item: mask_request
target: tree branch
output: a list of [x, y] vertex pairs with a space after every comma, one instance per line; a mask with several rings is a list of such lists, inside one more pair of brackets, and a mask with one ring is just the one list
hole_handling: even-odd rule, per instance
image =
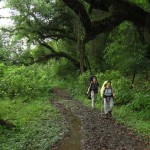
[[83, 0], [86, 2], [91, 5], [91, 9], [99, 9], [104, 11], [108, 11], [110, 6], [111, 6], [111, 4], [113, 0]]
[[[43, 41], [44, 42], [40, 41], [39, 42], [40, 44], [50, 50], [52, 53], [49, 54], [40, 58], [37, 59], [39, 60], [32, 62], [32, 64], [36, 62], [41, 62], [54, 58], [56, 59], [61, 58], [65, 58], [74, 64], [74, 65], [78, 70], [80, 67], [80, 62], [79, 62], [75, 59], [66, 53], [64, 52], [57, 52], [49, 45]], [[85, 68], [86, 70], [86, 67]]]
[[122, 0], [91, 0], [83, 0], [86, 2], [92, 5], [94, 9], [104, 10], [105, 8], [108, 12], [111, 5], [112, 6], [113, 6], [115, 10], [112, 15], [113, 17], [115, 14], [116, 18], [112, 17], [118, 22], [118, 16], [120, 21], [120, 17], [124, 18], [122, 20], [122, 21], [127, 20], [132, 22], [137, 26], [143, 28], [147, 27], [146, 26], [146, 23], [149, 27], [149, 32], [150, 30], [150, 13], [145, 11], [144, 9], [137, 5], [128, 1]]
[[114, 28], [124, 21], [127, 20], [133, 22], [134, 24], [135, 25], [140, 28], [147, 28], [150, 33], [150, 13], [145, 11], [145, 10], [135, 4], [129, 2], [124, 0], [83, 0], [86, 2], [92, 5], [93, 8], [96, 9], [102, 10], [109, 11], [110, 6], [112, 6], [113, 10], [111, 10], [111, 16], [98, 21], [91, 22], [91, 21], [85, 9], [83, 4], [77, 0], [71, 0], [73, 1], [67, 0], [63, 0], [65, 4], [71, 8], [80, 18], [81, 21], [85, 29], [86, 33], [86, 35], [85, 42], [89, 42], [88, 41], [93, 39], [99, 34], [105, 32], [110, 32]]
[[39, 44], [42, 46], [43, 46], [48, 49], [53, 53], [57, 52], [50, 46], [50, 45], [43, 41], [38, 40]]
[[74, 10], [75, 13], [79, 16], [82, 23], [85, 29], [85, 30], [87, 34], [89, 30], [91, 30], [92, 25], [89, 15], [88, 15], [84, 6], [80, 1], [76, 0], [62, 0], [65, 4], [73, 10]]
[[93, 22], [92, 30], [88, 32], [88, 33], [84, 40], [85, 40], [85, 43], [89, 42], [89, 41], [94, 39], [95, 37], [101, 33], [105, 33], [110, 32], [117, 26], [122, 22], [123, 22], [124, 18], [122, 17], [119, 18], [119, 16], [116, 21], [115, 18], [116, 20], [116, 16], [111, 16], [102, 20], [96, 21]]
[[34, 62], [41, 62], [46, 61], [53, 58], [57, 59], [60, 58], [65, 58], [74, 64], [74, 65], [78, 70], [80, 67], [80, 63], [78, 61], [67, 54], [63, 52], [54, 52], [56, 53], [52, 53], [43, 57], [39, 58], [37, 61]]

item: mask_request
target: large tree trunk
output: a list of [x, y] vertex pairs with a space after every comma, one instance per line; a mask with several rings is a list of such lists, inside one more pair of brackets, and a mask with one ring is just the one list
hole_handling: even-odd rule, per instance
[[84, 64], [85, 60], [85, 45], [82, 39], [80, 42], [80, 50], [79, 48], [80, 52], [80, 69], [81, 75], [85, 70]]
[[85, 53], [85, 62], [87, 69], [89, 69], [91, 75], [92, 73], [91, 66], [87, 55]]
[[80, 20], [78, 16], [77, 15], [76, 22], [76, 30], [77, 44], [77, 51], [79, 52], [80, 64], [80, 72], [81, 74], [86, 70], [85, 65], [85, 41], [84, 43], [85, 32]]

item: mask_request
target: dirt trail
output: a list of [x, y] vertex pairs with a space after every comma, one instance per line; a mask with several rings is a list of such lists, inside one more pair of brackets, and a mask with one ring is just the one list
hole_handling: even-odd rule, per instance
[[52, 90], [53, 93], [53, 97], [51, 97], [51, 101], [55, 107], [57, 107], [64, 116], [69, 123], [71, 127], [70, 128], [70, 136], [63, 141], [59, 143], [60, 144], [53, 149], [56, 150], [89, 150], [150, 150], [150, 145], [149, 145], [145, 143], [125, 127], [124, 126], [119, 124], [113, 119], [104, 119], [101, 114], [99, 110], [92, 110], [82, 105], [82, 103], [76, 100], [73, 100], [70, 96], [65, 90], [59, 89], [58, 88]]

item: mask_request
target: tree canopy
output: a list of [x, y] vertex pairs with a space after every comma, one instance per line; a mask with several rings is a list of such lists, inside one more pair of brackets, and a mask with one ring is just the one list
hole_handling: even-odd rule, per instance
[[[105, 62], [104, 58], [105, 54], [105, 49], [110, 40], [108, 37], [110, 36], [100, 36], [103, 34], [107, 35], [113, 33], [113, 31], [119, 29], [119, 25], [126, 26], [125, 22], [130, 22], [138, 35], [138, 39], [136, 42], [140, 41], [142, 46], [142, 55], [146, 58], [150, 58], [150, 45], [148, 42], [150, 38], [150, 18], [149, 20], [150, 12], [150, 5], [148, 1], [124, 0], [59, 0], [51, 1], [43, 0], [39, 2], [38, 0], [31, 1], [27, 0], [25, 1], [21, 0], [7, 0], [7, 6], [15, 10], [16, 14], [12, 18], [14, 21], [15, 26], [9, 29], [3, 29], [3, 31], [11, 33], [11, 35], [15, 36], [15, 40], [26, 39], [27, 45], [33, 45], [36, 47], [34, 51], [43, 51], [43, 55], [36, 56], [35, 60], [35, 52], [27, 51], [30, 56], [30, 61], [28, 61], [28, 64], [32, 64], [35, 62], [42, 62], [49, 59], [54, 58], [65, 58], [74, 64], [74, 66], [82, 72], [88, 68], [91, 69], [90, 64], [93, 60], [92, 55], [88, 56], [91, 52], [96, 53], [91, 48], [89, 49], [90, 43], [92, 46], [94, 42], [98, 37], [99, 41], [106, 41], [101, 44], [102, 48], [97, 50], [96, 55], [99, 55], [99, 59], [104, 60], [95, 62], [101, 63]], [[128, 46], [123, 50], [125, 51], [127, 47], [134, 51], [131, 47], [134, 47], [136, 54], [140, 53], [132, 41], [131, 44], [127, 42]], [[73, 45], [67, 49], [62, 46], [61, 49], [57, 47], [58, 43], [64, 45], [67, 43]], [[126, 33], [122, 33], [121, 36], [125, 36]], [[45, 54], [44, 49], [48, 49]], [[28, 54], [23, 52], [23, 54]], [[128, 36], [125, 38], [129, 38]]]

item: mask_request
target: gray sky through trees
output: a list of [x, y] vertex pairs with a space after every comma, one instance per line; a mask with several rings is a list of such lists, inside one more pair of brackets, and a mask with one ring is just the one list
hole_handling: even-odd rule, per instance
[[0, 27], [5, 26], [5, 27], [8, 26], [12, 26], [13, 25], [13, 21], [9, 18], [13, 15], [13, 10], [8, 9], [10, 8], [5, 8], [5, 4], [2, 0], [0, 3]]

